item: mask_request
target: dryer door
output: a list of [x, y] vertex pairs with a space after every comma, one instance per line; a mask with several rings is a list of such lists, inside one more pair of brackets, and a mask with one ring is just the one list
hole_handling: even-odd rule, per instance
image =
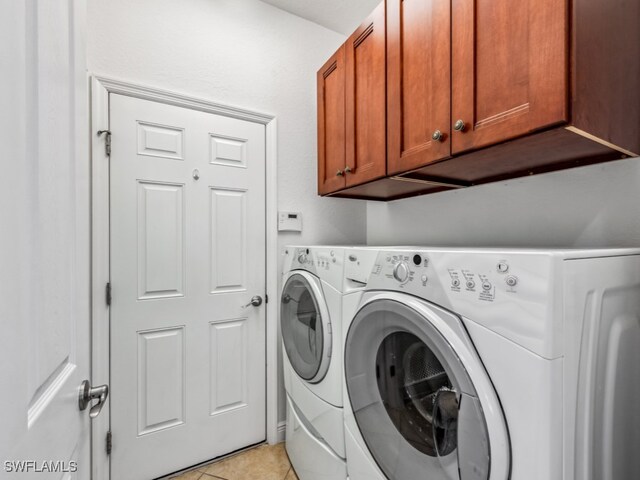
[[326, 374], [329, 367], [332, 344], [332, 336], [331, 324], [325, 300], [322, 291], [320, 279], [306, 272], [300, 271], [290, 274], [283, 288], [280, 307], [281, 329], [285, 351], [295, 372], [303, 379], [312, 383], [316, 383], [322, 380]]
[[407, 295], [390, 293], [372, 296], [355, 316], [347, 336], [345, 350], [345, 371], [348, 394], [357, 425], [370, 452], [384, 474], [391, 480], [412, 480], [423, 478], [431, 480], [506, 479], [509, 475], [509, 440], [501, 408], [488, 377], [459, 318], [450, 313]]

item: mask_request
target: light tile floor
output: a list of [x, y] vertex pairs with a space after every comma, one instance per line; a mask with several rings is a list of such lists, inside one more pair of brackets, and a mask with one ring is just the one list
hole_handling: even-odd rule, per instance
[[262, 445], [222, 460], [209, 464], [170, 478], [174, 480], [292, 480], [298, 480], [286, 454], [284, 442], [276, 445]]

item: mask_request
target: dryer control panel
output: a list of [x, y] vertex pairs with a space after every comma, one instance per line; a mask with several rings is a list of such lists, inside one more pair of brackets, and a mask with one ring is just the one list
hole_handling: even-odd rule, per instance
[[292, 270], [304, 270], [310, 272], [331, 285], [339, 291], [342, 291], [344, 264], [344, 247], [297, 247], [286, 247], [284, 251], [284, 260], [283, 273], [287, 273]]

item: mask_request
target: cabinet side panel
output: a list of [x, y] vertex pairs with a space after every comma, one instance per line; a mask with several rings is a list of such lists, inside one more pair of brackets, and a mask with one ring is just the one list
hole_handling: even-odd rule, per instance
[[573, 68], [574, 74], [572, 102], [573, 125], [586, 132], [621, 148], [640, 155], [640, 2], [624, 0], [574, 0], [573, 15]]

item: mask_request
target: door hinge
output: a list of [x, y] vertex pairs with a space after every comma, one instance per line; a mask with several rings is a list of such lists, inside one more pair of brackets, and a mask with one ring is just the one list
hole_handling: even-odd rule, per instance
[[112, 450], [112, 435], [111, 431], [108, 431], [106, 435], [106, 451], [107, 455], [110, 455]]
[[268, 303], [269, 301], [268, 295], [265, 293], [265, 303]]
[[107, 306], [109, 306], [111, 305], [112, 297], [112, 290], [110, 282], [109, 281], [106, 285], [105, 292], [105, 297]]
[[111, 132], [108, 130], [101, 130], [97, 132], [99, 137], [100, 136], [104, 134], [105, 134], [105, 152], [107, 156], [110, 156], [111, 152]]

